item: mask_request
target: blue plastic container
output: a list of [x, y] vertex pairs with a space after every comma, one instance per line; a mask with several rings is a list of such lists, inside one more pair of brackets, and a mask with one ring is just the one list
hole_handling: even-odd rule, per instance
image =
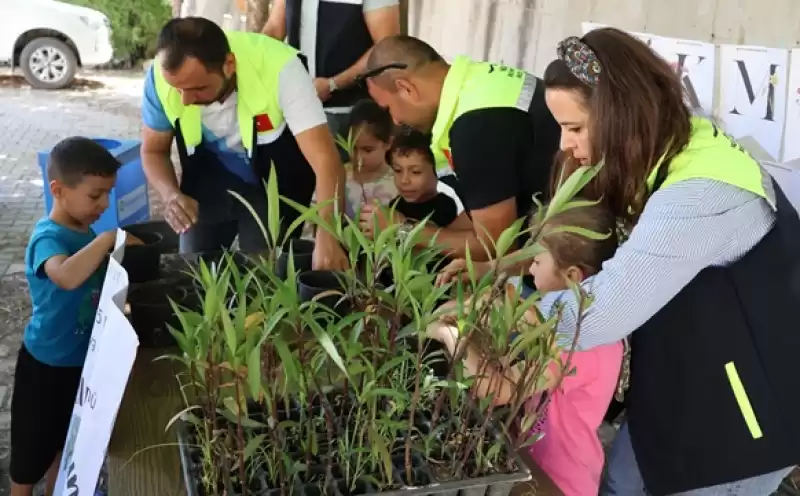
[[[111, 193], [109, 200], [109, 207], [103, 215], [91, 227], [98, 233], [111, 230], [131, 224], [150, 220], [149, 200], [147, 182], [142, 167], [140, 153], [141, 142], [134, 140], [120, 140], [105, 138], [94, 138], [94, 141], [102, 145], [119, 160], [122, 166], [119, 170], [115, 186]], [[47, 174], [47, 166], [50, 150], [38, 152], [38, 162], [43, 176], [45, 207], [45, 214], [49, 214], [52, 207], [53, 201], [49, 186], [49, 180]]]

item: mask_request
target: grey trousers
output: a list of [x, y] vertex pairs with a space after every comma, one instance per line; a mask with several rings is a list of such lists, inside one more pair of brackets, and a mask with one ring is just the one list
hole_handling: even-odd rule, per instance
[[[627, 423], [624, 423], [616, 437], [607, 461], [607, 474], [600, 491], [601, 496], [617, 495], [622, 496], [644, 496], [648, 495], [636, 462], [630, 439]], [[789, 467], [778, 471], [739, 481], [684, 492], [674, 496], [768, 496], [775, 492], [785, 477], [792, 471], [793, 467]]]

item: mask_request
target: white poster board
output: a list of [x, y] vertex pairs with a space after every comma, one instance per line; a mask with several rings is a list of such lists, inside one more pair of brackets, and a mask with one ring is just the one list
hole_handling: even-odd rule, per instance
[[786, 113], [786, 122], [784, 135], [788, 138], [784, 140], [784, 149], [781, 161], [800, 173], [800, 49], [793, 49], [791, 52], [791, 68], [788, 79], [788, 93]]
[[764, 163], [763, 166], [768, 173], [774, 178], [784, 193], [791, 204], [800, 212], [800, 169], [790, 167], [783, 164], [768, 164]]
[[706, 115], [712, 115], [716, 78], [716, 48], [714, 44], [695, 41], [664, 37], [654, 37], [651, 48], [675, 68], [679, 73], [687, 95], [687, 102], [694, 111], [700, 111]]
[[121, 401], [133, 366], [139, 344], [138, 338], [123, 312], [128, 286], [128, 276], [121, 264], [124, 253], [126, 233], [118, 229], [115, 247], [110, 258], [103, 286], [87, 355], [64, 449], [54, 494], [60, 496], [93, 496]]
[[721, 45], [720, 52], [721, 78], [721, 101], [719, 111], [719, 116], [727, 133], [731, 135], [757, 159], [775, 162], [779, 161], [786, 109], [788, 51], [783, 49], [733, 45]]

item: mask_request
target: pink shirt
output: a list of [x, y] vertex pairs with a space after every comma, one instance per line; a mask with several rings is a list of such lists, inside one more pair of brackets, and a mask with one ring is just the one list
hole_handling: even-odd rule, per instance
[[[532, 432], [542, 432], [545, 436], [529, 448], [532, 458], [566, 496], [585, 496], [598, 494], [604, 459], [604, 453], [597, 431], [612, 400], [620, 373], [623, 354], [622, 342], [573, 353], [571, 362], [576, 374], [564, 377], [559, 389], [553, 392], [547, 409]], [[566, 361], [567, 353], [563, 353], [562, 360]]]

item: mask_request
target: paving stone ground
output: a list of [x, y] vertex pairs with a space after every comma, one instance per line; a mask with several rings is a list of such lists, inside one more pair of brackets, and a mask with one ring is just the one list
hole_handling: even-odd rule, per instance
[[74, 89], [55, 91], [32, 90], [4, 72], [0, 72], [0, 473], [0, 495], [7, 494], [6, 476], [9, 449], [10, 407], [15, 361], [25, 323], [30, 314], [24, 278], [24, 251], [33, 225], [44, 213], [41, 172], [37, 162], [37, 151], [48, 149], [61, 139], [71, 135], [129, 139], [138, 137], [140, 130], [139, 110], [142, 84], [141, 74], [125, 73], [86, 74], [93, 83], [77, 85]]

